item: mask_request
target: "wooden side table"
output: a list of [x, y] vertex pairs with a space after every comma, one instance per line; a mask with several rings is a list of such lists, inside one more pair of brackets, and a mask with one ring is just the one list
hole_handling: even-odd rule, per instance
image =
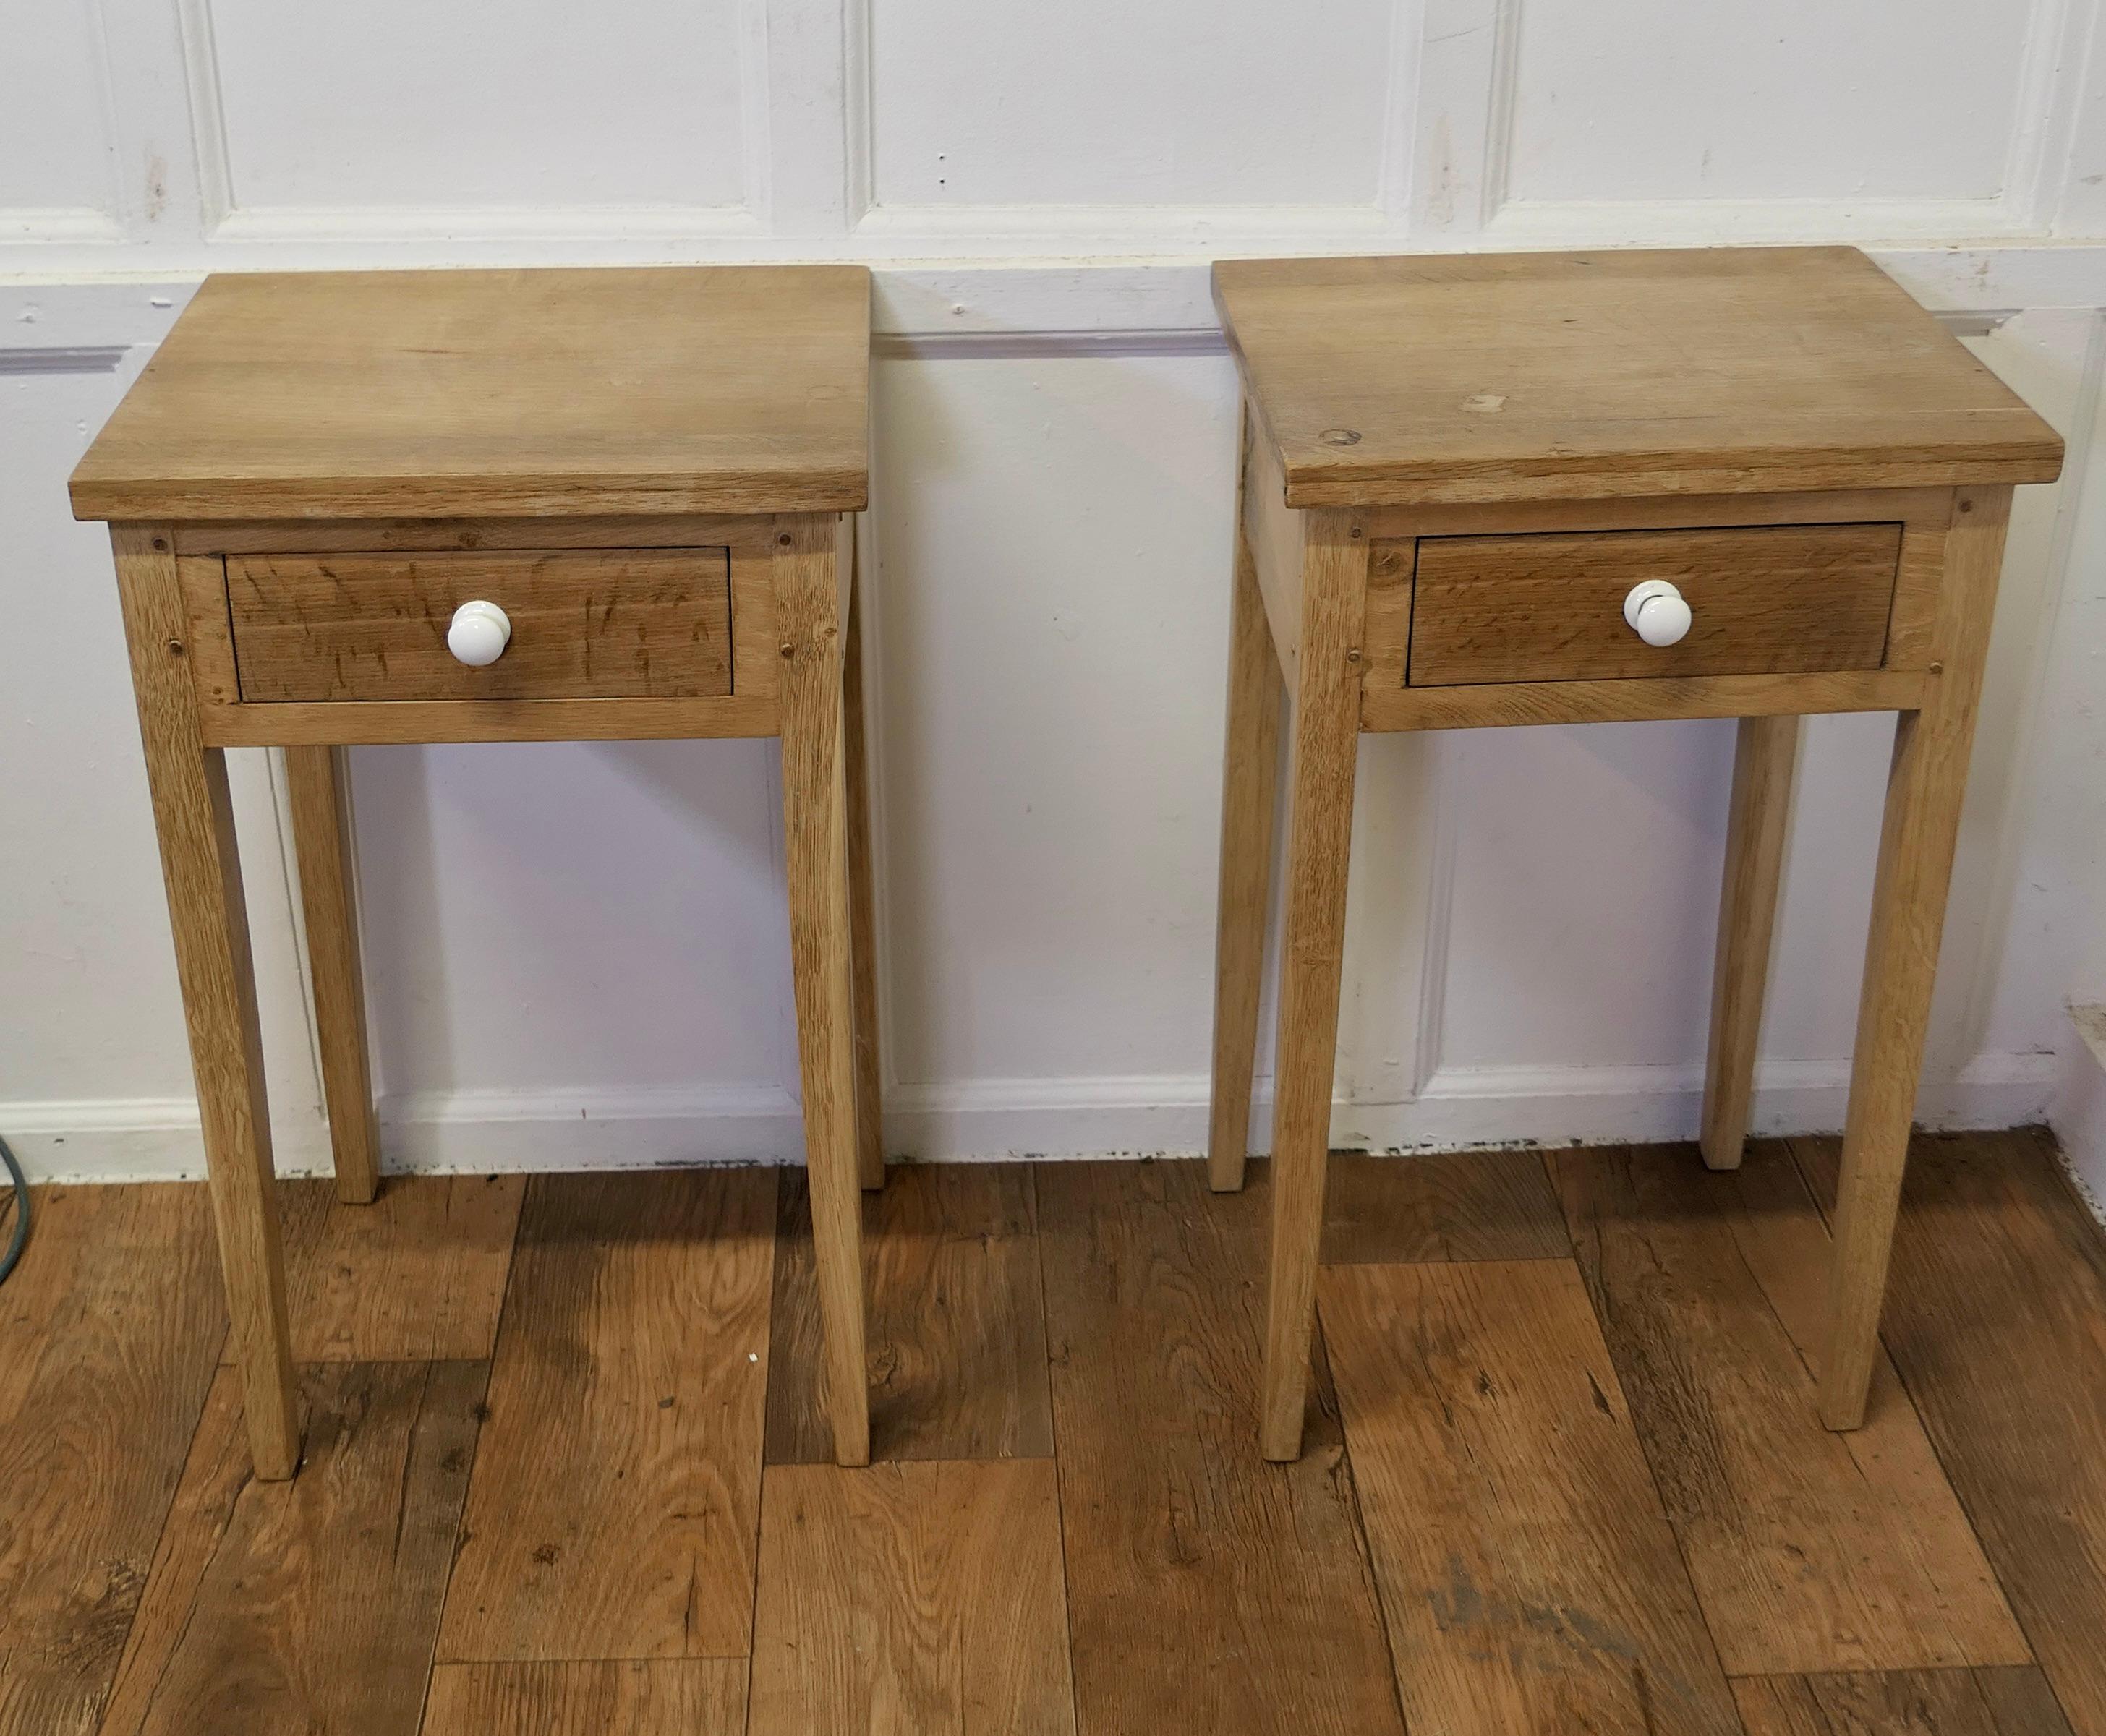
[[1289, 814], [1273, 1146], [1274, 1209], [1261, 1437], [1268, 1458], [1300, 1452], [1327, 1156], [1357, 736], [1360, 732], [1714, 716], [1741, 718], [1714, 986], [1701, 1150], [1714, 1169], [1737, 1165], [1745, 1138], [1799, 714], [1898, 711], [1849, 1099], [1819, 1408], [1833, 1429], [1862, 1422], [2013, 485], [2052, 481], [2062, 462], [2059, 436], [1858, 252], [1820, 248], [1244, 262], [1217, 266], [1214, 293], [1241, 371], [1246, 413], [1229, 689], [1210, 1170], [1217, 1189], [1241, 1185], [1252, 1075], [1282, 675], [1289, 700]]
[[288, 1479], [298, 1463], [299, 1432], [249, 949], [223, 757], [229, 745], [285, 748], [329, 1120], [341, 1197], [370, 1200], [378, 1170], [355, 918], [348, 889], [338, 753], [343, 744], [780, 736], [792, 957], [810, 1183], [836, 1456], [845, 1465], [868, 1460], [858, 1183], [881, 1185], [867, 818], [851, 517], [867, 500], [868, 274], [859, 266], [219, 275], [204, 284], [72, 477], [75, 516], [110, 521], [199, 1093], [210, 1180], [256, 1474]]

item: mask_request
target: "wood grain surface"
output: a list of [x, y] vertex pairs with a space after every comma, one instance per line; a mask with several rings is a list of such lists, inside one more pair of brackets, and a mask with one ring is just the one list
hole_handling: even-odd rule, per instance
[[683, 1659], [674, 1660], [438, 1665], [433, 1671], [420, 1736], [745, 1736], [748, 1666], [745, 1660]]
[[1328, 1268], [1320, 1284], [1324, 1332], [1333, 1354], [1355, 1476], [1400, 1669], [1406, 1716], [1414, 1731], [1555, 1731], [1738, 1736], [1732, 1702], [1582, 1285], [1569, 1263], [1526, 1262]]
[[[455, 700], [723, 697], [733, 689], [728, 559], [724, 550], [639, 549], [230, 556], [226, 562], [228, 603], [241, 696], [245, 703]], [[457, 607], [473, 599], [496, 604], [509, 620], [512, 636], [497, 660], [481, 668], [461, 664], [447, 647], [448, 630]]]
[[227, 519], [852, 511], [867, 500], [869, 273], [861, 266], [215, 274], [199, 289], [73, 476], [72, 504], [80, 517]]
[[477, 1463], [437, 1653], [443, 1662], [738, 1656], [748, 1649], [766, 1376], [774, 1206], [773, 1174], [756, 1169], [534, 1179], [529, 1185], [488, 1397], [491, 1434]]
[[[872, 1452], [879, 1460], [979, 1460], [1051, 1456], [1053, 1445], [1032, 1175], [1028, 1166], [893, 1165], [882, 1194], [866, 1201]], [[769, 1464], [825, 1463], [834, 1456], [821, 1376], [823, 1345], [807, 1191], [802, 1170], [782, 1170], [772, 1327], [766, 1454]]]
[[290, 747], [284, 754], [288, 806], [291, 817], [318, 1052], [338, 1197], [350, 1204], [370, 1203], [378, 1191], [381, 1156], [370, 1067], [352, 839], [347, 768], [341, 748]]
[[1540, 1153], [1532, 1151], [1476, 1151], [1391, 1157], [1346, 1151], [1331, 1155], [1321, 1259], [1326, 1265], [1566, 1258], [1571, 1251], [1558, 1200], [1546, 1176]]
[[[1091, 1736], [1388, 1732], [1500, 1731], [1684, 1736], [2106, 1736], [2105, 1238], [2068, 1188], [2044, 1134], [1920, 1137], [1900, 1219], [1886, 1335], [1907, 1387], [1880, 1365], [1866, 1428], [1839, 1439], [1813, 1422], [1807, 1345], [1820, 1327], [1825, 1242], [1808, 1200], [1833, 1197], [1835, 1141], [1755, 1142], [1737, 1173], [1706, 1173], [1689, 1147], [1551, 1154], [1566, 1192], [1522, 1184], [1528, 1152], [1338, 1160], [1334, 1203], [1365, 1181], [1357, 1264], [1324, 1270], [1305, 1461], [1268, 1465], [1253, 1452], [1269, 1163], [1238, 1193], [1214, 1195], [1199, 1162], [942, 1167], [942, 1197], [905, 1197], [912, 1258], [888, 1277], [876, 1237], [879, 1302], [927, 1356], [932, 1416], [996, 1415], [961, 1378], [1006, 1390], [1015, 1345], [944, 1348], [999, 1267], [1045, 1286], [1053, 1456], [761, 1466], [763, 1385], [818, 1390], [811, 1322], [767, 1334], [772, 1239], [797, 1259], [795, 1192], [777, 1215], [775, 1177], [719, 1171], [534, 1181], [496, 1353], [537, 1371], [500, 1401], [478, 1362], [421, 1361], [420, 1296], [474, 1343], [503, 1233], [440, 1191], [518, 1184], [417, 1177], [369, 1208], [332, 1207], [327, 1182], [289, 1185], [290, 1281], [334, 1258], [342, 1348], [408, 1353], [301, 1367], [311, 1448], [296, 1483], [261, 1483], [249, 1474], [235, 1371], [212, 1367], [223, 1332], [203, 1188], [43, 1188], [29, 1258], [0, 1304], [0, 1736], [273, 1735], [429, 1736], [812, 1736], [812, 1732], [1040, 1729]], [[599, 1655], [434, 1659], [450, 1560], [500, 1595], [481, 1617], [500, 1642]], [[1947, 1654], [2034, 1662], [1782, 1671], [1786, 1658]], [[719, 1461], [746, 1468], [746, 1523], [719, 1561], [708, 1515], [725, 1487]], [[636, 1658], [626, 1649], [707, 1631], [722, 1656]], [[1548, 1201], [1561, 1238], [1569, 1198], [1580, 1229], [1578, 1262], [1535, 1242]], [[738, 1396], [683, 1434], [689, 1393]], [[445, 1272], [443, 1207], [468, 1247]], [[1979, 1591], [1986, 1559], [2019, 1626]]]
[[174, 526], [175, 547], [181, 555], [456, 551], [482, 552], [506, 549], [699, 548], [727, 547], [735, 553], [764, 552], [772, 521], [751, 514], [618, 513], [602, 511], [584, 517], [486, 517], [461, 514], [419, 517], [260, 519], [183, 521]]
[[[1915, 1139], [1895, 1249], [1884, 1339], [1932, 1441], [2077, 1736], [2106, 1734], [2106, 1256], [2099, 1231], [2059, 1171], [2050, 1143], [2037, 1130]], [[1804, 1139], [1790, 1144], [1817, 1197], [1832, 1208], [1839, 1158], [1834, 1139]]]
[[2062, 462], [2060, 438], [1871, 260], [1850, 248], [1424, 254], [1368, 258], [1222, 261], [1214, 266], [1214, 297], [1248, 391], [1286, 477], [1285, 503], [1300, 508], [2053, 481]]
[[[1426, 538], [1417, 542], [1407, 676], [1410, 686], [1791, 673], [1876, 668], [1882, 661], [1901, 539], [1901, 526], [1891, 523]], [[1649, 646], [1625, 620], [1622, 606], [1633, 586], [1654, 579], [1674, 584], [1691, 607], [1690, 631], [1674, 646]]]
[[[1910, 570], [1908, 545], [1911, 533], [1924, 531], [1942, 539], [1951, 513], [1951, 487], [1931, 485], [1748, 493], [1678, 494], [1368, 507], [1360, 511], [1372, 538], [1409, 539], [1420, 537], [1763, 526], [1903, 522], [1903, 581], [1935, 578], [1935, 570]], [[191, 532], [179, 528], [179, 547]]]
[[1400, 1736], [1402, 1721], [1327, 1368], [1317, 1361], [1302, 1456], [1290, 1465], [1265, 1464], [1255, 1451], [1268, 1166], [1256, 1170], [1243, 1192], [1213, 1195], [1199, 1163], [1044, 1165], [1037, 1173], [1078, 1716], [1084, 1733], [1238, 1731], [1239, 1736]]
[[1821, 1425], [1810, 1370], [1819, 1342], [1830, 1250], [1819, 1215], [1781, 1144], [1758, 1141], [1737, 1175], [1708, 1173], [1692, 1148], [1592, 1148], [1557, 1152], [1553, 1160], [1580, 1265], [1646, 1452], [1728, 1674], [1735, 1676], [2024, 1663], [2032, 1656], [1906, 1394], [1882, 1358], [1864, 1429], [1839, 1436]]
[[1271, 1178], [1273, 1215], [1268, 1260], [1264, 1372], [1259, 1427], [1261, 1449], [1270, 1460], [1287, 1461], [1299, 1453], [1315, 1320], [1315, 1273], [1320, 1251], [1344, 946], [1347, 881], [1360, 723], [1361, 632], [1369, 555], [1363, 529], [1342, 512], [1306, 514], [1302, 575], [1302, 635], [1291, 713], [1279, 972], [1277, 996]]
[[1274, 656], [1289, 688], [1296, 682], [1302, 629], [1303, 564], [1308, 524], [1285, 503], [1284, 480], [1270, 445], [1255, 424], [1255, 408], [1246, 400], [1244, 450], [1239, 483], [1238, 506], [1242, 542], [1250, 552], [1252, 572], [1259, 588]]
[[514, 1176], [397, 1176], [371, 1205], [344, 1205], [325, 1181], [285, 1181], [280, 1183], [295, 1356], [300, 1362], [487, 1360], [493, 1353], [526, 1179]]
[[34, 1237], [0, 1295], [0, 1731], [6, 1736], [94, 1736], [226, 1333], [207, 1199], [195, 1186], [39, 1188], [34, 1195]]
[[1830, 1428], [1857, 1426], [1874, 1363], [1887, 1264], [1913, 1117], [2013, 493], [2009, 486], [1959, 490], [1945, 544], [1945, 577], [1932, 644], [1938, 673], [1920, 709], [1898, 718], [1879, 846], [1844, 1134], [1826, 1335], [1820, 1355], [1820, 1410]]
[[771, 1467], [767, 1473], [752, 1668], [752, 1727], [783, 1732], [867, 1732], [882, 1736], [940, 1731], [961, 1736], [1072, 1736], [1076, 1728], [1062, 1573], [1060, 1516], [1055, 1469], [1049, 1461]]
[[1454, 687], [1364, 688], [1361, 700], [1361, 727], [1368, 731], [1496, 727], [1550, 723], [1646, 721], [1911, 709], [1922, 703], [1932, 677], [1913, 671], [1871, 670], [1796, 675], [1667, 677], [1574, 682], [1516, 682]]
[[271, 1133], [246, 909], [224, 752], [204, 742], [186, 651], [186, 603], [167, 526], [115, 525], [111, 540], [180, 985], [235, 1349], [243, 1376], [252, 1459], [258, 1476], [276, 1481], [292, 1476], [299, 1458], [300, 1431], [291, 1356]]
[[1241, 529], [1240, 511], [1234, 553], [1220, 846], [1208, 1157], [1211, 1184], [1219, 1192], [1242, 1186], [1249, 1144], [1249, 1127], [1268, 918], [1280, 723], [1285, 697], [1248, 540]]
[[203, 708], [199, 722], [206, 743], [217, 746], [447, 743], [451, 742], [619, 740], [768, 736], [779, 732], [780, 712], [774, 697], [729, 697], [331, 701], [231, 705]]
[[1746, 1736], [2069, 1736], [2069, 1726], [2040, 1671], [2028, 1666], [2002, 1668], [1752, 1678], [1734, 1683]]
[[1741, 1162], [1750, 1121], [1754, 1078], [1782, 875], [1800, 727], [1796, 716], [1741, 718], [1729, 799], [1725, 863], [1716, 936], [1700, 1147], [1707, 1167], [1731, 1170]]
[[852, 531], [843, 520], [786, 517], [778, 521], [773, 577], [782, 638], [781, 767], [791, 969], [816, 1276], [826, 1344], [825, 1400], [838, 1463], [867, 1464], [870, 1451], [860, 1189], [863, 1176], [858, 1108], [853, 919], [849, 855], [844, 651], [850, 570], [845, 560]]
[[224, 1370], [215, 1385], [161, 1542], [102, 1729], [105, 1736], [196, 1736], [196, 1732], [410, 1731], [416, 1727], [475, 1446], [486, 1367], [478, 1363], [331, 1364], [302, 1371], [309, 1416], [307, 1462], [297, 1481], [272, 1485], [251, 1479], [240, 1436], [235, 1375]]
[[858, 1179], [865, 1191], [883, 1188], [885, 1175], [881, 1047], [880, 1039], [876, 872], [872, 832], [871, 769], [863, 672], [865, 633], [875, 632], [863, 578], [855, 570], [856, 529], [850, 525], [845, 536], [849, 564], [849, 596], [845, 623], [842, 689], [845, 799], [853, 972], [856, 1117]]

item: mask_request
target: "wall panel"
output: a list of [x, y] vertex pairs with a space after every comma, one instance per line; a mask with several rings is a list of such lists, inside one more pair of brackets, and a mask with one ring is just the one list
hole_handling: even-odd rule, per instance
[[10, 9], [0, 57], [0, 239], [7, 239], [11, 226], [40, 222], [78, 225], [110, 204], [112, 188], [105, 95], [98, 46], [100, 13], [91, 5], [29, 5]]
[[380, 1089], [391, 1098], [502, 1094], [523, 1098], [614, 1089], [634, 1093], [728, 1085], [778, 1088], [795, 1072], [787, 1036], [790, 991], [774, 744], [759, 740], [361, 748], [352, 754], [357, 848]]
[[1324, 0], [1295, 7], [1179, 0], [1140, 7], [1094, 0], [1054, 7], [987, 6], [968, 0], [868, 0], [874, 195], [880, 206], [1370, 204], [1378, 194], [1387, 105], [1392, 0]]
[[1521, 6], [1508, 192], [1522, 200], [1995, 199], [2002, 192], [2035, 11], [2030, 2], [1982, 7], [1969, 0], [1932, 0], [1906, 8], [1814, 0], [1624, 0], [1611, 8], [1584, 0], [1527, 0]]
[[610, 0], [585, 8], [548, 0], [434, 5], [414, 0], [376, 0], [352, 7], [289, 7], [271, 0], [209, 0], [209, 21], [234, 207], [258, 208], [728, 206], [742, 199], [740, 4], [679, 5], [670, 0]]

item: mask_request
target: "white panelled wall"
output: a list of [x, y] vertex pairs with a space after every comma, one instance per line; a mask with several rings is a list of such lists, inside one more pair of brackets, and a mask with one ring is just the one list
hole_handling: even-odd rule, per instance
[[[2040, 1119], [2077, 1043], [2068, 1004], [2106, 1000], [2106, 447], [2096, 437], [2106, 347], [2106, 59], [2099, 1], [1536, 0], [1186, 0], [1024, 11], [952, 0], [381, 1], [328, 12], [250, 0], [53, 0], [8, 20], [0, 71], [0, 1132], [44, 1175], [196, 1174], [196, 1121], [106, 544], [67, 517], [65, 475], [205, 271], [363, 266], [860, 258], [877, 270], [872, 511], [867, 516], [889, 1142], [922, 1157], [1198, 1151], [1204, 1138], [1236, 387], [1206, 293], [1208, 257], [1267, 253], [1845, 240], [1863, 244], [2069, 436], [2065, 481], [2019, 497], [1921, 1104], [1926, 1121], [1988, 1126]], [[385, 1139], [397, 1165], [484, 1169], [796, 1157], [800, 1152], [776, 771], [769, 743], [360, 749], [352, 757], [359, 875]], [[1732, 728], [1686, 723], [1364, 740], [1334, 1136], [1342, 1144], [1688, 1136], [1695, 1126]], [[1839, 1125], [1890, 720], [1853, 717], [1808, 725], [1756, 1112], [1766, 1129]], [[277, 765], [269, 754], [232, 755], [281, 1168], [326, 1165]]]

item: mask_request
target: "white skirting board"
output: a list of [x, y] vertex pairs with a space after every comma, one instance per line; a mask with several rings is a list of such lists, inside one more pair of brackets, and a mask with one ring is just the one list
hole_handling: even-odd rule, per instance
[[2075, 1037], [2063, 1056], [2058, 1089], [2048, 1119], [2061, 1144], [2065, 1161], [2094, 1213], [2106, 1222], [2106, 1006], [2082, 1006], [2072, 1009]]
[[[688, 1089], [530, 1094], [475, 1092], [382, 1099], [383, 1143], [390, 1169], [430, 1173], [526, 1172], [800, 1161], [799, 1106], [786, 1089], [742, 1084]], [[1455, 1149], [1507, 1143], [1599, 1143], [1692, 1139], [1696, 1128], [1702, 1078], [1689, 1067], [1572, 1067], [1441, 1070], [1414, 1103], [1342, 1103], [1333, 1108], [1333, 1144], [1380, 1150]], [[1208, 1082], [1204, 1075], [982, 1081], [962, 1086], [895, 1089], [885, 1111], [888, 1149], [922, 1161], [1199, 1156], [1205, 1148]], [[0, 1129], [34, 1180], [166, 1180], [203, 1174], [195, 1107], [188, 1098], [0, 1103]], [[1923, 1125], [1952, 1129], [2019, 1126], [2046, 1119], [2059, 1073], [2053, 1055], [1978, 1056], [1951, 1079], [1926, 1082], [1917, 1109]], [[1846, 1076], [1839, 1063], [1781, 1063], [1764, 1068], [1755, 1094], [1758, 1133], [1834, 1131], [1842, 1125]], [[310, 1110], [274, 1116], [274, 1144], [281, 1174], [324, 1174], [329, 1167], [325, 1130]], [[1252, 1137], [1261, 1148], [1269, 1134], [1269, 1105], [1261, 1089]]]

